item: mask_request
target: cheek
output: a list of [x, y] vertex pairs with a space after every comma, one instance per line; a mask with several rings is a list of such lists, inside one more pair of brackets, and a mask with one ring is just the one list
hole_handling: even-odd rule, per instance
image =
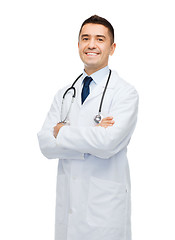
[[80, 46], [78, 50], [79, 52], [80, 57], [83, 53], [83, 50]]
[[103, 50], [102, 48], [102, 52], [103, 54], [102, 53], [103, 58], [108, 58], [110, 53], [109, 49], [104, 48]]
[[80, 58], [84, 63], [85, 59], [85, 56], [83, 52], [83, 49], [81, 48], [79, 48], [79, 54]]
[[82, 51], [85, 49], [86, 45], [86, 44], [81, 42], [79, 45], [79, 49]]

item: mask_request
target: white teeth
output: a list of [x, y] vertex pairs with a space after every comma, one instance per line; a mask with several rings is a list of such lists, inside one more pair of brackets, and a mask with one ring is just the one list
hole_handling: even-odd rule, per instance
[[94, 56], [98, 54], [96, 53], [85, 53], [88, 55], [93, 55]]

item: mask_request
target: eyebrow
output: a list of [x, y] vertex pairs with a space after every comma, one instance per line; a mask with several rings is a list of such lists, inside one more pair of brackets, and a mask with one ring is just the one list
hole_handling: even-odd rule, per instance
[[[85, 37], [89, 37], [91, 35], [87, 34], [83, 34], [82, 36], [81, 34], [81, 38]], [[96, 35], [96, 37], [98, 37], [107, 38], [103, 35], [98, 35], [100, 34]]]
[[97, 35], [97, 37], [107, 38], [104, 36], [104, 35]]

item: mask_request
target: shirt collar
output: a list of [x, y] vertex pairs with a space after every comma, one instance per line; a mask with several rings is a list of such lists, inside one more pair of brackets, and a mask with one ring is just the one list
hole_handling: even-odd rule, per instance
[[[106, 77], [109, 73], [109, 67], [107, 66], [97, 71], [90, 75], [91, 78], [92, 76], [93, 81], [97, 84], [99, 84], [105, 77], [106, 79]], [[88, 76], [86, 72], [85, 73], [85, 69], [83, 72], [82, 79], [82, 84], [84, 79], [87, 75]]]

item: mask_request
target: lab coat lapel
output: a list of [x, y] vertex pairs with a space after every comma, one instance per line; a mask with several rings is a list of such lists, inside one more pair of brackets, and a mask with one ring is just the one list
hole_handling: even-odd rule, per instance
[[[93, 90], [88, 96], [85, 101], [84, 104], [90, 100], [91, 100], [99, 95], [103, 93], [106, 83], [106, 80], [105, 80], [101, 82], [93, 89]], [[81, 82], [82, 84], [82, 79], [77, 82], [75, 87], [76, 87], [77, 94], [76, 99], [76, 101], [80, 108], [81, 106], [82, 108], [81, 97], [82, 87]], [[114, 84], [113, 78], [113, 74], [111, 74], [111, 76], [107, 89], [111, 89], [113, 88], [115, 83]]]
[[[90, 93], [85, 101], [86, 102], [90, 101], [91, 100], [99, 95], [101, 95], [101, 97], [103, 93], [107, 82], [107, 79], [105, 79], [97, 85], [91, 93]], [[115, 82], [113, 80], [113, 74], [111, 74], [111, 78], [110, 78], [107, 88], [107, 92], [109, 89], [113, 89], [115, 84]]]
[[[99, 95], [103, 96], [101, 95], [103, 94], [107, 81], [106, 77], [104, 80], [99, 83], [98, 84], [94, 89], [89, 95], [85, 101], [87, 101], [87, 102], [92, 99], [98, 96]], [[107, 92], [109, 89], [113, 89], [115, 84], [115, 82], [113, 78], [113, 73], [112, 71], [111, 75], [107, 88]]]
[[[85, 101], [84, 104], [90, 100], [96, 97], [103, 92], [104, 88], [103, 84], [98, 84], [88, 96]], [[76, 87], [77, 91], [77, 95], [76, 99], [77, 103], [79, 106], [80, 107], [82, 106], [81, 99], [81, 95], [82, 89], [81, 82], [79, 82]]]
[[76, 88], [77, 95], [76, 96], [76, 101], [79, 107], [81, 107], [82, 106], [81, 101], [81, 97], [82, 85], [81, 87], [82, 81], [82, 77], [76, 84], [75, 88]]
[[88, 96], [86, 100], [85, 101], [87, 102], [92, 99], [96, 97], [101, 94], [102, 94], [102, 93], [104, 89], [104, 88], [103, 84], [98, 84]]

